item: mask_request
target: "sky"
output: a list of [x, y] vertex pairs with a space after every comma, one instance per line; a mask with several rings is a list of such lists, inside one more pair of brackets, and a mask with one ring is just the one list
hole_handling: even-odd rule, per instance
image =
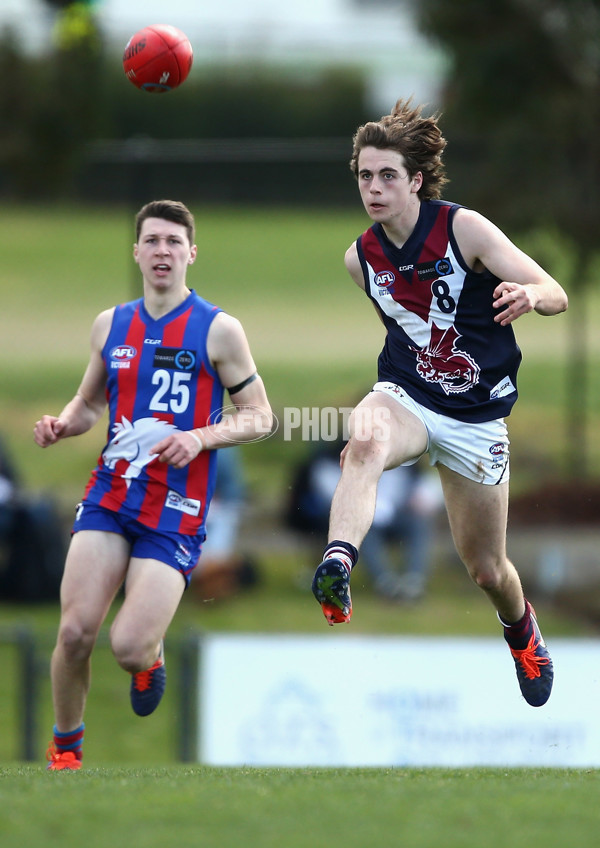
[[[360, 3], [355, 0], [222, 0], [208, 3], [197, 0], [111, 0], [97, 0], [95, 10], [103, 32], [109, 43], [119, 51], [134, 32], [148, 24], [168, 23], [183, 30], [193, 44], [195, 64], [247, 60], [268, 64], [295, 64], [307, 69], [328, 64], [347, 66], [359, 65], [365, 70], [373, 104], [386, 109], [400, 96], [414, 95], [417, 101], [435, 105], [444, 63], [440, 53], [415, 30], [407, 5], [377, 0]], [[43, 0], [0, 0], [0, 25], [12, 24], [30, 50], [42, 49], [49, 41], [53, 18], [51, 10]]]

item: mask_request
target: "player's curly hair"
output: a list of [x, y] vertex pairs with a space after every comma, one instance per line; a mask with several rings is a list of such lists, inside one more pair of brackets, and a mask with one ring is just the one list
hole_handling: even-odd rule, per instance
[[135, 219], [136, 235], [136, 242], [139, 241], [141, 231], [143, 223], [147, 218], [157, 218], [166, 220], [184, 226], [187, 232], [188, 238], [191, 246], [195, 243], [195, 224], [193, 215], [185, 205], [179, 201], [167, 200], [159, 200], [149, 202], [142, 207], [137, 214]]
[[422, 117], [422, 106], [413, 107], [411, 97], [407, 100], [399, 99], [390, 114], [382, 117], [378, 122], [372, 121], [359, 127], [353, 138], [353, 152], [349, 167], [358, 178], [358, 160], [361, 150], [365, 147], [370, 146], [380, 149], [393, 149], [402, 155], [410, 178], [420, 171], [423, 176], [423, 183], [418, 193], [420, 200], [439, 199], [442, 188], [448, 181], [445, 175], [445, 168], [441, 157], [447, 143], [438, 126], [439, 113], [426, 117]]

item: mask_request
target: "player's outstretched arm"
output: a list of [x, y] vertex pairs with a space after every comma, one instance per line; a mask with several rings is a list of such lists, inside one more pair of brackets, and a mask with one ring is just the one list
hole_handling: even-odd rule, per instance
[[504, 326], [511, 323], [522, 315], [534, 310], [542, 315], [554, 315], [567, 310], [568, 299], [563, 287], [529, 256], [517, 247], [501, 230], [484, 217], [471, 210], [460, 209], [455, 215], [454, 231], [463, 256], [468, 265], [476, 270], [486, 268], [501, 280], [494, 293], [494, 308], [498, 311], [494, 320]]

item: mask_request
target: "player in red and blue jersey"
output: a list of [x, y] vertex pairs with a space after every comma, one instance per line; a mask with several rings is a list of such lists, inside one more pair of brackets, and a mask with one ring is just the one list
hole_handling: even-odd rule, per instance
[[[111, 647], [119, 665], [131, 674], [130, 696], [133, 709], [140, 716], [155, 711], [167, 683], [162, 642], [198, 559], [205, 534], [205, 522], [215, 484], [216, 450], [266, 436], [273, 425], [270, 407], [241, 323], [188, 288], [185, 275], [197, 256], [193, 216], [183, 204], [173, 201], [155, 201], [145, 205], [137, 215], [134, 255], [143, 277], [143, 298], [103, 311], [92, 324], [90, 360], [77, 393], [58, 416], [45, 415], [35, 424], [34, 439], [42, 448], [89, 430], [108, 408], [108, 438], [78, 507], [61, 588], [61, 617], [51, 670], [56, 725], [48, 757], [50, 770], [77, 769], [81, 766], [85, 706], [89, 688], [91, 654], [102, 624], [120, 587], [125, 586], [124, 599], [110, 629]], [[223, 410], [224, 388], [228, 391], [232, 405]]]
[[342, 475], [331, 504], [328, 544], [313, 581], [313, 591], [330, 624], [349, 621], [352, 612], [349, 576], [358, 558], [358, 550], [372, 522], [378, 481], [385, 469], [416, 462], [425, 452], [440, 474], [454, 544], [471, 577], [495, 606], [513, 657], [522, 694], [529, 704], [540, 707], [550, 696], [554, 670], [532, 608], [524, 596], [518, 572], [506, 553], [509, 463], [509, 442], [505, 420], [517, 397], [517, 373], [521, 358], [511, 324], [528, 311], [550, 316], [567, 309], [567, 297], [561, 286], [488, 220], [476, 212], [439, 199], [446, 180], [442, 156], [445, 144], [436, 116], [424, 117], [421, 108], [400, 99], [391, 114], [360, 127], [355, 135], [351, 168], [356, 176], [363, 205], [374, 224], [346, 251], [345, 264], [351, 277], [370, 299], [387, 332], [378, 363], [378, 381], [350, 416], [350, 438], [341, 455]]

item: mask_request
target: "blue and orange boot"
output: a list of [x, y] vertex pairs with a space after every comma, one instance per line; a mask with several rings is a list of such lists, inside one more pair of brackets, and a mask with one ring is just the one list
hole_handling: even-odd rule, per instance
[[330, 558], [323, 561], [317, 568], [312, 583], [312, 591], [316, 599], [320, 604], [329, 625], [349, 622], [352, 615], [352, 605], [350, 587], [350, 570], [342, 561], [334, 558]]
[[505, 624], [505, 636], [515, 663], [517, 677], [522, 695], [529, 705], [536, 707], [543, 706], [549, 699], [553, 684], [553, 664], [539, 628], [534, 610], [530, 603], [526, 601], [527, 608], [531, 624], [527, 644], [522, 648], [516, 648], [510, 645]]
[[146, 716], [151, 714], [157, 707], [164, 693], [166, 685], [166, 671], [164, 659], [164, 645], [161, 639], [159, 656], [155, 663], [148, 669], [132, 675], [130, 690], [130, 698], [133, 711], [139, 716]]

